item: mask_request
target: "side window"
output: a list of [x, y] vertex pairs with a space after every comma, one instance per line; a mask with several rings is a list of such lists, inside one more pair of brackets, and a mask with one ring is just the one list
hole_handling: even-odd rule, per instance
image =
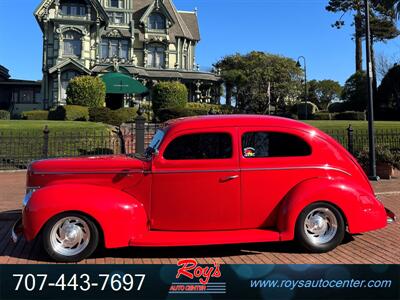
[[163, 155], [166, 160], [179, 160], [202, 159], [226, 159], [232, 157], [232, 139], [230, 135], [226, 133], [206, 133], [204, 134], [194, 134], [181, 136], [173, 140], [167, 147]]
[[242, 153], [245, 158], [286, 157], [307, 156], [311, 155], [311, 147], [301, 138], [291, 134], [276, 132], [249, 132], [242, 135]]

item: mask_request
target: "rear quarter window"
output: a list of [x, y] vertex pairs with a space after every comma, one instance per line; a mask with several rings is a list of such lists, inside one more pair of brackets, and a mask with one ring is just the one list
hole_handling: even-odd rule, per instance
[[255, 158], [278, 157], [299, 157], [312, 155], [312, 150], [309, 144], [301, 138], [293, 134], [277, 132], [249, 132], [242, 135], [242, 155], [246, 158]]

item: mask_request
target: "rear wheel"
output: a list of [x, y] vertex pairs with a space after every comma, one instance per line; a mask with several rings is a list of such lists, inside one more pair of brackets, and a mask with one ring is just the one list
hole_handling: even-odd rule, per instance
[[327, 203], [320, 202], [318, 203], [314, 203], [306, 207], [301, 213], [296, 224], [296, 238], [302, 245], [305, 248], [309, 251], [318, 253], [327, 252], [337, 247], [343, 241], [345, 230], [345, 223], [343, 217], [336, 207]]
[[95, 223], [87, 217], [78, 213], [63, 213], [52, 218], [45, 226], [43, 232], [43, 240], [44, 248], [51, 258], [57, 261], [68, 262], [74, 262], [82, 260], [91, 255], [97, 247], [99, 240], [99, 233]]

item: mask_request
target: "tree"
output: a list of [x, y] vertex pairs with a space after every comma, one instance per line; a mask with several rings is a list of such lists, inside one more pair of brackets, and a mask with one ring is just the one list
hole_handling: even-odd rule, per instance
[[400, 66], [397, 65], [392, 68], [389, 71], [383, 79], [380, 86], [378, 90], [377, 104], [376, 108], [380, 115], [387, 118], [393, 118], [392, 116], [393, 114], [398, 121], [400, 118]]
[[[376, 92], [377, 83], [376, 78], [374, 52], [374, 48], [373, 46], [374, 42], [383, 42], [395, 38], [400, 34], [396, 26], [394, 19], [394, 13], [392, 7], [389, 5], [382, 5], [381, 1], [373, 0], [371, 7], [371, 30], [372, 58], [374, 78], [374, 89]], [[331, 12], [338, 13], [342, 13], [341, 17], [333, 26], [340, 29], [345, 24], [342, 18], [345, 14], [349, 12], [353, 13], [354, 18], [356, 51], [356, 72], [362, 71], [362, 38], [365, 37], [365, 23], [364, 21], [365, 17], [364, 0], [330, 0], [326, 9]], [[393, 1], [391, 0], [383, 0], [386, 1]]]
[[241, 111], [251, 113], [265, 114], [269, 112], [269, 108], [273, 107], [278, 110], [285, 110], [290, 103], [297, 101], [302, 89], [301, 80], [303, 73], [301, 69], [296, 66], [296, 62], [292, 59], [277, 55], [254, 51], [245, 55], [237, 54], [226, 56], [217, 63], [216, 67], [221, 69], [221, 75], [226, 84], [227, 92], [227, 102], [231, 103], [234, 98], [237, 108]]
[[177, 81], [172, 82], [161, 82], [157, 84], [154, 88], [152, 98], [152, 104], [153, 110], [156, 116], [158, 116], [160, 110], [164, 109], [177, 108], [183, 108], [186, 106], [188, 99], [188, 91], [185, 85]]
[[340, 100], [342, 91], [342, 86], [338, 82], [331, 80], [323, 80], [319, 81], [315, 80], [309, 81], [308, 96], [308, 101], [316, 104], [320, 108], [318, 109], [326, 110], [330, 103]]
[[77, 105], [91, 107], [105, 107], [106, 88], [105, 84], [100, 77], [84, 76], [79, 76], [72, 79], [69, 83], [67, 90], [67, 104], [72, 105]]
[[364, 111], [367, 106], [368, 93], [367, 86], [367, 78], [365, 72], [357, 72], [351, 76], [346, 82], [343, 89], [342, 96], [343, 100], [345, 100], [345, 106], [347, 110], [360, 111]]

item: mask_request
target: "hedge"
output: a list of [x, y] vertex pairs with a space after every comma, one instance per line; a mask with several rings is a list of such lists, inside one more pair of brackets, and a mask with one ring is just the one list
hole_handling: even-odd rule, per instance
[[364, 112], [346, 111], [347, 112], [343, 112], [334, 114], [334, 119], [337, 120], [362, 120], [360, 121], [366, 120], [366, 115]]
[[190, 109], [195, 109], [195, 110], [199, 109], [203, 111], [204, 110], [205, 110], [210, 113], [211, 109], [214, 113], [221, 114], [233, 114], [237, 112], [235, 108], [231, 106], [227, 105], [210, 104], [206, 103], [190, 102], [188, 103], [187, 103], [186, 107]]
[[88, 121], [89, 119], [89, 112], [88, 107], [81, 106], [75, 105], [67, 105], [65, 106], [60, 106], [55, 109], [56, 110], [51, 110], [49, 114], [49, 119], [52, 120], [76, 121]]
[[159, 111], [163, 109], [176, 108], [183, 108], [186, 106], [188, 97], [188, 91], [185, 85], [177, 81], [173, 82], [161, 82], [156, 85], [153, 90], [152, 101], [152, 106], [154, 113], [158, 116]]
[[89, 117], [90, 121], [95, 122], [99, 122], [116, 126], [120, 126], [123, 123], [134, 122], [137, 115], [137, 108], [121, 108], [117, 110], [112, 110], [106, 107], [101, 108], [89, 108]]
[[35, 110], [33, 111], [28, 111], [22, 112], [21, 117], [25, 120], [48, 120], [49, 116], [49, 111], [45, 110]]
[[0, 120], [10, 120], [10, 112], [9, 112], [5, 110], [0, 110]]
[[88, 76], [79, 76], [72, 79], [69, 83], [67, 90], [67, 101], [66, 99], [68, 105], [78, 105], [90, 107], [104, 107], [105, 103], [106, 92], [106, 88], [105, 84], [102, 79], [98, 77]]
[[333, 118], [335, 114], [332, 114], [328, 112], [318, 112], [312, 115], [312, 117], [313, 120], [332, 120], [332, 118]]

